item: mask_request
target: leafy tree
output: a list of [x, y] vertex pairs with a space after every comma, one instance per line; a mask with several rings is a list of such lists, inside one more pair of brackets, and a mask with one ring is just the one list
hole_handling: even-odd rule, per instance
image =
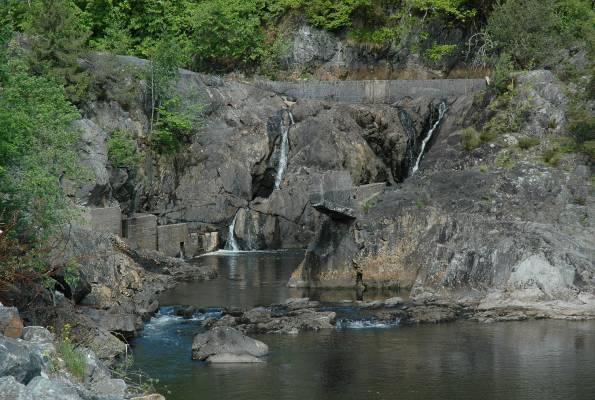
[[190, 20], [192, 25], [192, 46], [195, 57], [195, 65], [200, 68], [214, 68], [224, 70], [228, 70], [238, 65], [248, 65], [253, 64], [260, 58], [263, 44], [265, 38], [260, 16], [253, 0], [209, 0], [196, 5], [192, 8]]
[[78, 104], [85, 96], [89, 81], [89, 74], [79, 65], [79, 58], [84, 54], [86, 42], [90, 33], [84, 22], [85, 16], [72, 0], [39, 0], [32, 3], [28, 19], [25, 24], [25, 31], [30, 37], [32, 45], [32, 53], [30, 60], [32, 71], [38, 75], [46, 75], [52, 77], [59, 84], [65, 87], [68, 98]]
[[69, 204], [61, 189], [61, 179], [66, 175], [72, 177], [78, 174], [75, 146], [79, 133], [72, 128], [72, 122], [80, 117], [77, 110], [66, 98], [64, 90], [52, 80], [39, 76], [33, 76], [28, 73], [23, 63], [11, 62], [9, 66], [9, 73], [0, 84], [0, 215], [4, 220], [15, 218], [15, 229], [20, 238], [34, 240], [46, 238], [52, 231], [69, 218], [70, 214]]

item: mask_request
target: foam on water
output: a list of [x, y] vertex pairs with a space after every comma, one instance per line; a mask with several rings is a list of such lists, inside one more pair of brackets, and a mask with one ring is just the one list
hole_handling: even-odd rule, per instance
[[395, 327], [399, 325], [399, 318], [392, 321], [380, 321], [372, 318], [368, 319], [353, 319], [343, 318], [338, 320], [336, 324], [336, 328], [340, 330], [345, 329], [385, 329]]

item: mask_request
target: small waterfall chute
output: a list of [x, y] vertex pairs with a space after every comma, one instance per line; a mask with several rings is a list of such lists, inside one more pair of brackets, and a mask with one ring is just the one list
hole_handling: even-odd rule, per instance
[[229, 224], [228, 233], [228, 237], [225, 249], [228, 250], [235, 252], [239, 251], [240, 249], [235, 236], [235, 228], [236, 220], [238, 215], [237, 211], [230, 225]]
[[415, 174], [419, 169], [420, 164], [422, 159], [425, 152], [425, 148], [431, 139], [434, 132], [439, 125], [445, 114], [447, 110], [446, 102], [442, 101], [438, 108], [438, 117], [435, 123], [432, 125], [423, 141], [415, 164], [412, 170], [411, 175]]
[[289, 131], [294, 122], [293, 116], [291, 112], [287, 109], [287, 113], [289, 117], [289, 123], [282, 123], [282, 128], [281, 153], [279, 159], [279, 163], [276, 176], [275, 178], [274, 189], [277, 190], [279, 189], [283, 180], [284, 176], [287, 166], [288, 161], [289, 145], [289, 141], [288, 137]]

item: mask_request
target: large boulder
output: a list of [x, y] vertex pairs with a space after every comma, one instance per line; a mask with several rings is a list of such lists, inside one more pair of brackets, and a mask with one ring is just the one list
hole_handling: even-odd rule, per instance
[[204, 360], [214, 362], [257, 362], [262, 361], [257, 357], [262, 357], [268, 354], [268, 346], [263, 342], [253, 339], [230, 327], [216, 327], [209, 331], [195, 336], [192, 345], [192, 358], [198, 360]]
[[23, 324], [18, 311], [16, 307], [4, 307], [0, 305], [0, 333], [8, 337], [17, 338], [21, 336], [23, 329]]
[[0, 400], [34, 400], [31, 394], [27, 390], [26, 386], [19, 382], [12, 376], [5, 376], [0, 378]]
[[82, 400], [76, 389], [59, 381], [49, 379], [44, 377], [39, 376], [30, 381], [26, 388], [35, 400]]
[[19, 382], [26, 384], [35, 377], [40, 375], [45, 365], [42, 355], [38, 352], [34, 351], [34, 347], [26, 342], [19, 339], [13, 339], [0, 335], [0, 376], [13, 376]]

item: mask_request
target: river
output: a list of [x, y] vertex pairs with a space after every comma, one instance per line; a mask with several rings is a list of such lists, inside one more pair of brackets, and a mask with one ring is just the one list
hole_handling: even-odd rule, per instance
[[[214, 399], [309, 399], [508, 399], [595, 399], [595, 322], [574, 322], [549, 320], [484, 324], [465, 321], [448, 324], [401, 327], [354, 321], [335, 330], [294, 335], [253, 335], [269, 345], [271, 352], [265, 363], [256, 365], [211, 365], [191, 360], [191, 345], [194, 334], [201, 331], [203, 319], [217, 316], [221, 307], [234, 306], [245, 308], [283, 302], [286, 298], [306, 296], [334, 304], [343, 300], [355, 300], [353, 291], [307, 291], [285, 287], [289, 276], [304, 256], [301, 252], [253, 253], [207, 255], [193, 262], [215, 265], [220, 275], [213, 281], [181, 284], [161, 296], [162, 308], [133, 343], [135, 366], [159, 381], [157, 388], [171, 400]], [[189, 320], [173, 315], [174, 305], [192, 305], [203, 308]], [[395, 296], [393, 292], [365, 293], [366, 300]], [[350, 312], [342, 307], [340, 316]]]

